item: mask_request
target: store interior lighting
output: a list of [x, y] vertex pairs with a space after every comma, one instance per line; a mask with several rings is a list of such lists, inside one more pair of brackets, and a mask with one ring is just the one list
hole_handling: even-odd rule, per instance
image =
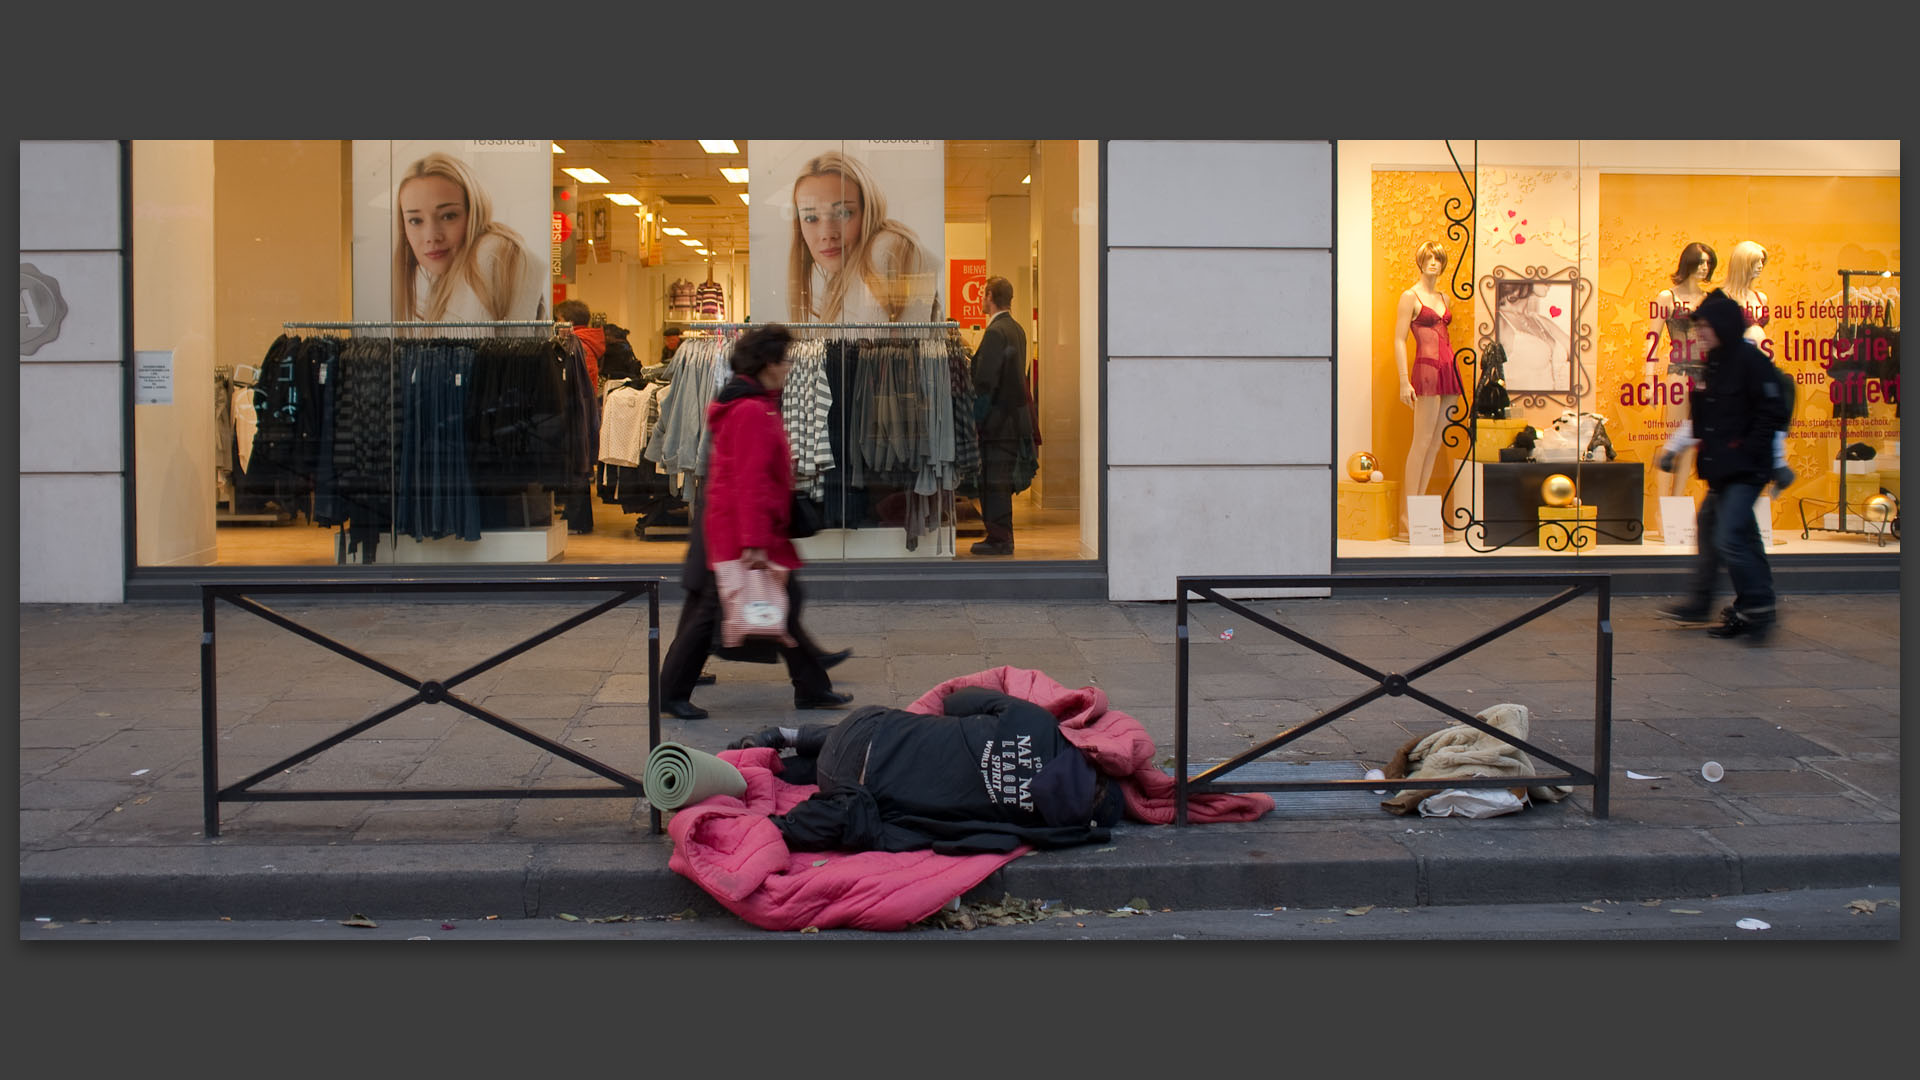
[[703, 242], [693, 239], [683, 239], [679, 242], [692, 247], [701, 247]]
[[743, 204], [750, 205], [749, 200], [749, 193], [744, 192], [736, 193]]
[[557, 143], [550, 143], [552, 153], [557, 154], [564, 154], [565, 150]]
[[566, 168], [561, 171], [583, 183], [610, 183], [608, 179], [592, 168]]
[[729, 167], [718, 170], [728, 181], [738, 184], [748, 183], [748, 169], [744, 167], [734, 168]]
[[679, 237], [683, 237], [687, 235], [687, 231], [681, 228], [668, 226], [669, 227], [663, 227], [662, 232], [666, 235]]
[[703, 149], [707, 152], [713, 154], [736, 154], [740, 152], [734, 140], [698, 140]]
[[609, 193], [606, 197], [608, 200], [620, 205], [629, 206], [637, 206], [641, 205], [640, 200], [632, 195], [624, 193]]

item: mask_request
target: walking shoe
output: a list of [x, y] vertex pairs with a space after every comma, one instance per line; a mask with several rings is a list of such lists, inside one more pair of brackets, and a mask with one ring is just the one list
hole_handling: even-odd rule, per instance
[[1680, 604], [1660, 608], [1657, 613], [1660, 618], [1682, 623], [1696, 623], [1708, 621], [1707, 605]]
[[705, 719], [710, 715], [708, 711], [692, 704], [688, 699], [662, 701], [661, 707], [663, 712], [680, 719], [692, 720]]
[[826, 669], [831, 669], [852, 656], [852, 649], [844, 649], [830, 654], [823, 654], [820, 658], [820, 665]]
[[1744, 637], [1752, 644], [1761, 644], [1771, 632], [1772, 619], [1755, 619], [1729, 607], [1723, 614], [1722, 624], [1709, 629], [1708, 634], [1718, 638], [1727, 638]]
[[988, 540], [984, 540], [971, 546], [970, 551], [972, 555], [1013, 555], [1015, 546], [1010, 542], [996, 542]]
[[703, 671], [696, 679], [696, 686], [713, 685], [717, 683], [717, 676], [713, 673]]
[[829, 691], [822, 695], [795, 695], [795, 709], [829, 709], [843, 707], [853, 700], [853, 694]]

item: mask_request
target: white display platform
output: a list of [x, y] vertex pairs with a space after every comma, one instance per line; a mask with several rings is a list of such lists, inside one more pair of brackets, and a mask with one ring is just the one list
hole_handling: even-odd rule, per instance
[[907, 550], [905, 528], [824, 529], [812, 537], [795, 540], [796, 549], [807, 561], [847, 559], [952, 559], [955, 554], [955, 528], [947, 525], [931, 534], [920, 535], [914, 550]]
[[431, 540], [416, 540], [408, 536], [382, 535], [375, 552], [375, 563], [380, 564], [536, 563], [552, 562], [564, 553], [568, 535], [565, 520], [556, 518], [549, 526], [484, 531], [478, 541], [468, 541], [450, 537]]

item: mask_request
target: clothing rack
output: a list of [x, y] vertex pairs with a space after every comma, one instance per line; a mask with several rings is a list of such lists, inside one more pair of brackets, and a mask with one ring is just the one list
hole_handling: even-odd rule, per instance
[[[1883, 522], [1878, 530], [1848, 528], [1848, 501], [1847, 497], [1848, 463], [1846, 456], [1848, 414], [1842, 410], [1839, 420], [1839, 446], [1838, 503], [1835, 509], [1837, 528], [1825, 528], [1808, 524], [1806, 513], [1806, 498], [1800, 499], [1800, 512], [1803, 526], [1802, 539], [1806, 538], [1813, 531], [1862, 534], [1874, 533], [1880, 545], [1884, 547], [1888, 523]], [[1850, 325], [1852, 321], [1850, 310], [1851, 281], [1853, 277], [1900, 277], [1898, 270], [1855, 270], [1841, 269], [1836, 272], [1842, 277], [1842, 326]]]
[[374, 329], [465, 327], [532, 328], [569, 328], [571, 324], [563, 321], [535, 320], [520, 321], [460, 322], [382, 321], [283, 322], [283, 329]]
[[[952, 321], [937, 322], [834, 323], [793, 322], [780, 324], [787, 326], [789, 330], [812, 329], [959, 329], [960, 323]], [[767, 326], [772, 323], [728, 322], [710, 322], [702, 323], [698, 320], [690, 320], [689, 325], [698, 324], [714, 329], [744, 329]]]

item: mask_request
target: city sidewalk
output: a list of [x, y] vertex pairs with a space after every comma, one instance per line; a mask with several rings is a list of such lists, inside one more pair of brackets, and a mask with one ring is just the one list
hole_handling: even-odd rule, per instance
[[[1110, 844], [1019, 858], [969, 895], [1057, 900], [1097, 910], [1141, 900], [1170, 909], [1620, 900], [1900, 884], [1899, 595], [1878, 594], [1786, 596], [1779, 630], [1760, 648], [1657, 620], [1662, 597], [1615, 597], [1611, 817], [1594, 818], [1591, 789], [1508, 816], [1481, 820], [1392, 816], [1372, 794], [1282, 793], [1277, 811], [1246, 825], [1119, 826]], [[733, 917], [667, 865], [671, 844], [641, 800], [626, 797], [222, 803], [218, 838], [203, 837], [198, 604], [20, 606], [20, 890], [22, 918], [441, 918], [660, 915], [689, 909]], [[834, 679], [860, 703], [904, 706], [944, 679], [1004, 664], [1037, 669], [1069, 687], [1093, 685], [1145, 725], [1170, 771], [1175, 747], [1174, 604], [1062, 602], [810, 602], [805, 618], [824, 648], [854, 648]], [[225, 603], [218, 607], [219, 782], [231, 785], [404, 697], [399, 684]], [[468, 700], [638, 778], [647, 754], [647, 619], [644, 599], [570, 630], [457, 688]], [[1225, 759], [1373, 685], [1335, 662], [1207, 603], [1192, 605], [1191, 754], [1196, 763]], [[262, 790], [596, 786], [604, 780], [443, 704], [416, 707], [262, 784]], [[1594, 602], [1583, 597], [1413, 684], [1469, 712], [1505, 701], [1530, 709], [1533, 742], [1582, 767], [1593, 763]], [[593, 604], [583, 594], [536, 601], [267, 599], [268, 606], [418, 678], [443, 679]], [[1245, 601], [1380, 671], [1405, 670], [1534, 606], [1536, 599], [1346, 592], [1335, 598]], [[695, 693], [710, 720], [662, 720], [664, 737], [710, 751], [768, 724], [831, 720], [840, 713], [795, 712], [783, 667], [712, 662], [720, 681]], [[1383, 766], [1398, 747], [1449, 722], [1412, 698], [1385, 698], [1269, 757], [1264, 769], [1311, 762], [1335, 771]], [[663, 655], [679, 605], [661, 607]], [[1700, 776], [1710, 759], [1726, 770], [1718, 784]]]

